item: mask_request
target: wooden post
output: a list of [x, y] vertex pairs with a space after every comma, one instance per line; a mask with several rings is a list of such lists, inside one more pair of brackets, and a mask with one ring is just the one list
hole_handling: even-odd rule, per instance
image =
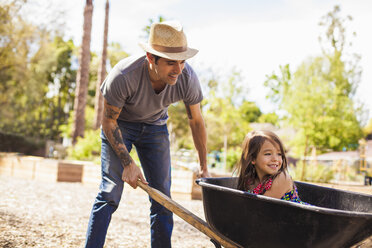
[[360, 144], [359, 151], [360, 167], [360, 172], [366, 172], [367, 168], [366, 163], [366, 141], [364, 139], [360, 139], [362, 140], [359, 140], [359, 146]]

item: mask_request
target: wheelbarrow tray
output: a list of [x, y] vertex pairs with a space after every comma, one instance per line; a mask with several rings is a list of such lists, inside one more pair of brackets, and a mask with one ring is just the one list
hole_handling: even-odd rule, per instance
[[298, 189], [300, 198], [304, 201], [311, 204], [310, 206], [241, 191], [236, 189], [238, 178], [234, 177], [226, 178], [201, 178], [196, 181], [202, 188], [203, 203], [206, 220], [212, 229], [244, 247], [309, 247], [314, 248], [349, 247], [372, 236], [372, 195], [354, 193], [301, 182], [295, 182]]

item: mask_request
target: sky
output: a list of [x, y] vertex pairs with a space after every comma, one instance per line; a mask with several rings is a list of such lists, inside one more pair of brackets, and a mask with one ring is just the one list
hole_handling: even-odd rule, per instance
[[[296, 70], [300, 63], [308, 58], [320, 55], [321, 49], [317, 38], [323, 31], [318, 24], [322, 16], [333, 10], [335, 5], [341, 6], [341, 17], [353, 16], [353, 21], [349, 23], [348, 28], [357, 34], [350, 51], [361, 55], [360, 64], [363, 70], [361, 81], [356, 94], [358, 101], [363, 102], [369, 113], [364, 119], [372, 119], [372, 32], [370, 26], [372, 22], [372, 1], [368, 0], [274, 0], [144, 0], [110, 0], [109, 32], [108, 36], [109, 42], [119, 42], [125, 51], [130, 54], [144, 53], [138, 45], [139, 41], [145, 41], [143, 28], [148, 25], [150, 17], [156, 21], [160, 15], [169, 20], [177, 20], [181, 22], [187, 37], [189, 46], [198, 49], [199, 53], [193, 58], [188, 61], [202, 78], [207, 68], [219, 75], [228, 75], [234, 68], [241, 73], [244, 85], [248, 90], [246, 100], [254, 101], [264, 113], [275, 111], [276, 107], [266, 99], [267, 90], [263, 85], [267, 75], [279, 71], [279, 66], [289, 64], [292, 71]], [[81, 44], [83, 21], [84, 0], [53, 0], [53, 7], [65, 11], [66, 38], [72, 38], [76, 46]], [[102, 50], [103, 36], [104, 10], [106, 0], [93, 0], [94, 4], [91, 49], [99, 54]]]

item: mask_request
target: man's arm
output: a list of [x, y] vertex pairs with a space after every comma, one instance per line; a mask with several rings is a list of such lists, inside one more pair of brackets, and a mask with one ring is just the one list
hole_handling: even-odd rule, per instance
[[119, 127], [117, 123], [117, 119], [121, 111], [118, 107], [111, 105], [104, 99], [104, 113], [102, 121], [102, 128], [104, 133], [112, 147], [115, 152], [119, 158], [124, 169], [122, 176], [123, 181], [129, 183], [133, 188], [137, 188], [137, 180], [141, 179], [142, 182], [147, 183], [143, 176], [141, 171], [139, 167], [135, 163], [129, 154], [123, 141], [121, 132]]
[[198, 152], [199, 159], [200, 163], [200, 171], [199, 175], [202, 177], [211, 177], [208, 171], [207, 162], [207, 135], [205, 126], [200, 107], [200, 104], [193, 105], [185, 105], [189, 121], [189, 123], [192, 133], [194, 143], [195, 147]]

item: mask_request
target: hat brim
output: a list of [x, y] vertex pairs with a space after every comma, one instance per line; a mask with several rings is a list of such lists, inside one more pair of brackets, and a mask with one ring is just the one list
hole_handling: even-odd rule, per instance
[[160, 52], [154, 49], [147, 43], [139, 43], [140, 47], [147, 52], [165, 58], [173, 60], [185, 60], [193, 57], [194, 56], [198, 53], [198, 50], [193, 48], [189, 48], [189, 46], [186, 51], [178, 53], [172, 53]]

